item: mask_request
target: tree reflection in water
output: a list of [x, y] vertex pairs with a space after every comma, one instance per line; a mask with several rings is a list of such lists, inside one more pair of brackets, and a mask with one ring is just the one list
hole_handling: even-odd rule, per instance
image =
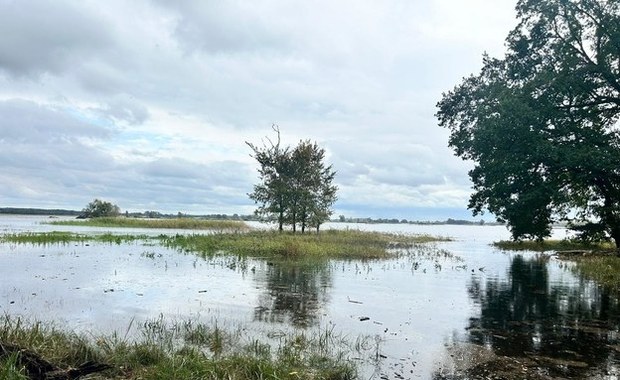
[[279, 263], [268, 263], [264, 270], [256, 272], [256, 279], [266, 291], [259, 298], [258, 305], [255, 309], [254, 319], [260, 321], [281, 323], [286, 322], [296, 327], [307, 327], [318, 323], [319, 313], [328, 300], [328, 291], [332, 284], [329, 263], [303, 264], [281, 262]]
[[581, 376], [593, 366], [608, 366], [615, 358], [618, 347], [618, 332], [620, 316], [618, 298], [606, 289], [584, 280], [573, 283], [550, 282], [547, 266], [548, 259], [540, 257], [525, 260], [521, 255], [512, 259], [507, 279], [487, 279], [484, 284], [480, 278], [473, 278], [468, 288], [470, 297], [480, 308], [480, 315], [470, 320], [468, 338], [470, 342], [490, 348], [497, 355], [512, 357], [527, 357], [542, 365], [546, 364], [553, 368], [557, 367], [565, 370], [564, 375]]

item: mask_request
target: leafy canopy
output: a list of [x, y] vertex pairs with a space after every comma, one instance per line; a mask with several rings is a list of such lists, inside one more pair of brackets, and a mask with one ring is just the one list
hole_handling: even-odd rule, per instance
[[301, 141], [294, 149], [280, 147], [280, 133], [278, 128], [274, 125], [273, 130], [277, 133], [277, 139], [275, 143], [268, 139], [261, 147], [245, 142], [253, 150], [253, 156], [259, 163], [258, 171], [261, 182], [254, 186], [254, 190], [249, 196], [259, 206], [255, 213], [261, 216], [267, 221], [276, 222], [281, 232], [284, 225], [290, 225], [294, 233], [299, 226], [303, 234], [308, 227], [316, 228], [317, 233], [321, 224], [328, 220], [332, 213], [331, 207], [337, 199], [337, 186], [332, 183], [336, 174], [331, 165], [325, 165], [325, 151], [316, 144], [309, 141]]
[[81, 217], [90, 218], [105, 217], [109, 217], [118, 216], [120, 212], [120, 208], [116, 205], [106, 201], [95, 199], [86, 206], [82, 211]]
[[438, 105], [437, 115], [440, 126], [450, 129], [450, 144], [457, 156], [475, 162], [470, 174], [474, 191], [469, 204], [475, 215], [489, 209], [501, 221], [508, 223], [514, 239], [531, 238], [541, 239], [550, 235], [552, 222], [569, 221], [587, 239], [612, 238], [620, 247], [620, 137], [619, 133], [620, 99], [620, 0], [520, 0], [516, 6], [519, 23], [506, 39], [507, 52], [503, 60], [484, 56], [481, 73], [466, 78], [450, 92], [444, 94]]

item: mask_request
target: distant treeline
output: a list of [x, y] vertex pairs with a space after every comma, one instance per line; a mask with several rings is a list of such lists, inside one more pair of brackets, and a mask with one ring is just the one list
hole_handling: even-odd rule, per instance
[[[497, 225], [497, 223], [491, 222], [485, 222], [484, 220], [474, 221], [455, 219], [449, 218], [443, 221], [414, 221], [405, 219], [387, 218], [349, 218], [342, 216], [331, 220], [333, 222], [358, 223], [371, 224], [406, 224], [429, 225]], [[127, 212], [120, 214], [127, 217], [142, 218], [196, 218], [216, 220], [261, 221], [257, 215], [221, 214], [192, 215], [179, 212], [175, 214], [168, 214], [155, 211], [146, 211], [142, 212]], [[37, 215], [76, 216], [82, 215], [83, 211], [60, 209], [19, 208], [14, 207], [0, 208], [0, 214]]]
[[50, 209], [28, 208], [20, 208], [6, 207], [4, 208], [0, 208], [0, 214], [8, 214], [31, 215], [46, 215], [69, 216], [77, 216], [81, 214], [81, 211], [70, 210], [62, 209]]
[[439, 221], [417, 221], [404, 219], [388, 218], [380, 218], [376, 219], [370, 218], [347, 218], [341, 215], [338, 219], [331, 220], [334, 222], [355, 223], [380, 224], [405, 224], [428, 225], [486, 225], [498, 225], [494, 222], [488, 223], [483, 220], [475, 221], [464, 220], [448, 218], [447, 220]]

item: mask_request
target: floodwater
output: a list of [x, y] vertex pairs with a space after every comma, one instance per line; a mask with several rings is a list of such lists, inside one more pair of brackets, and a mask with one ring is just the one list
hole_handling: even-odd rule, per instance
[[[459, 371], [489, 357], [525, 358], [536, 363], [539, 372], [551, 377], [613, 379], [618, 378], [620, 307], [618, 295], [574, 275], [570, 264], [530, 252], [506, 253], [489, 246], [491, 242], [510, 237], [504, 226], [347, 225], [333, 223], [332, 228], [354, 228], [405, 233], [426, 233], [454, 238], [451, 242], [433, 244], [390, 260], [372, 261], [336, 260], [317, 265], [299, 265], [259, 259], [240, 259], [233, 257], [202, 258], [144, 242], [116, 245], [91, 243], [47, 246], [0, 244], [0, 313], [53, 322], [58, 326], [95, 335], [126, 331], [142, 321], [161, 317], [173, 320], [191, 319], [233, 326], [242, 324], [249, 333], [263, 331], [328, 328], [353, 339], [362, 335], [377, 346], [377, 361], [359, 360], [362, 378], [390, 379], [395, 378], [435, 379], [458, 378]], [[0, 216], [0, 233], [59, 230], [101, 232], [110, 230], [45, 225], [45, 217]], [[191, 231], [112, 229], [123, 234], [196, 233]], [[556, 237], [564, 237], [565, 230], [555, 230]]]

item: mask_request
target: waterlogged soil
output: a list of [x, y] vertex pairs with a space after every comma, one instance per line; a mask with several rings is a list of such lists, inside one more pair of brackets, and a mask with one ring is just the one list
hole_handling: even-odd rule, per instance
[[[115, 333], [130, 337], [139, 331], [136, 327], [151, 319], [196, 320], [232, 328], [241, 326], [248, 337], [293, 330], [333, 329], [356, 345], [349, 358], [360, 366], [360, 379], [546, 379], [573, 378], [612, 379], [618, 377], [620, 308], [618, 295], [574, 275], [570, 264], [530, 252], [506, 253], [493, 248], [488, 243], [509, 237], [504, 227], [459, 226], [355, 225], [350, 227], [409, 233], [427, 233], [453, 237], [455, 241], [429, 245], [390, 260], [372, 261], [333, 261], [301, 265], [264, 259], [242, 259], [226, 256], [206, 259], [143, 242], [117, 245], [101, 244], [76, 244], [43, 246], [0, 244], [0, 313], [53, 322], [58, 326], [94, 335]], [[47, 228], [25, 222], [14, 224], [0, 220], [0, 226], [9, 231]]]

